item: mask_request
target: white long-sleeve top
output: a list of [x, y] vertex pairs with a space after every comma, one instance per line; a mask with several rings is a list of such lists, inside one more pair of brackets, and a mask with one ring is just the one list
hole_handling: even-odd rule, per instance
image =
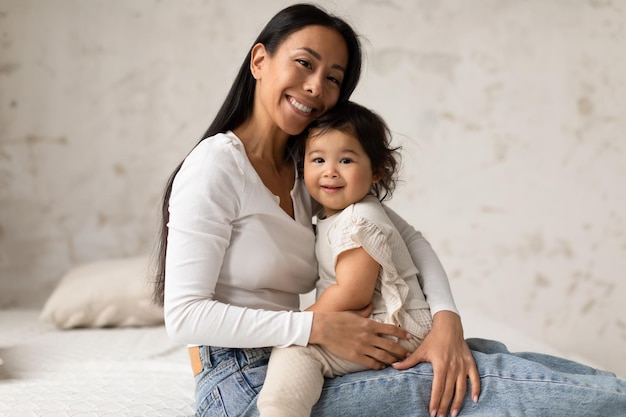
[[[312, 213], [311, 199], [302, 180], [296, 179], [291, 195], [295, 218], [291, 218], [280, 208], [278, 198], [266, 188], [247, 157], [243, 143], [230, 131], [204, 140], [194, 148], [185, 160], [173, 183], [169, 206], [169, 214], [164, 309], [166, 329], [172, 339], [181, 343], [231, 347], [250, 347], [306, 345], [310, 336], [313, 312], [299, 312], [299, 295], [313, 289], [317, 278], [317, 264], [314, 253], [315, 238], [311, 223]], [[422, 274], [423, 290], [433, 314], [445, 309], [457, 312], [445, 272], [428, 242], [420, 234], [393, 212], [386, 210], [406, 242], [414, 262]]]

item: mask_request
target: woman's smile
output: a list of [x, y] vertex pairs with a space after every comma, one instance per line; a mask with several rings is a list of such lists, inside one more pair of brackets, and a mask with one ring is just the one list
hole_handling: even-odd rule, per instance
[[311, 106], [308, 106], [299, 101], [290, 95], [288, 98], [289, 103], [299, 111], [307, 115], [308, 115], [315, 109]]

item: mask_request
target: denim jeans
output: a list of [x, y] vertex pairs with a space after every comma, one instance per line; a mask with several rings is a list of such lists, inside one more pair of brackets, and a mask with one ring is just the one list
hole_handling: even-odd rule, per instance
[[[626, 381], [617, 378], [613, 374], [557, 357], [534, 353], [511, 353], [499, 342], [481, 339], [467, 339], [476, 361], [481, 380], [481, 393], [479, 402], [475, 403], [466, 395], [460, 416], [502, 417], [506, 416], [555, 417], [567, 416], [594, 417], [626, 417]], [[431, 364], [423, 363], [408, 370], [398, 371], [390, 367], [380, 371], [365, 371], [326, 380], [320, 399], [313, 409], [312, 416], [371, 417], [429, 416], [428, 408], [433, 374]], [[197, 416], [211, 416], [232, 417], [236, 416], [257, 417], [256, 400], [263, 383], [271, 348], [247, 349], [216, 348], [204, 346], [200, 350], [203, 369], [196, 377]]]

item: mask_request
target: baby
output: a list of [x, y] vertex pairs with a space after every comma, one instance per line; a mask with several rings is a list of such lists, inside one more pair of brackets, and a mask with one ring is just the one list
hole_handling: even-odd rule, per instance
[[[395, 187], [397, 160], [397, 149], [390, 147], [390, 131], [379, 115], [351, 101], [337, 106], [312, 124], [302, 135], [302, 167], [305, 184], [310, 194], [322, 206], [318, 213], [316, 246], [315, 250], [319, 265], [318, 298], [307, 310], [320, 312], [361, 310], [371, 303], [373, 307], [371, 319], [400, 326], [412, 334], [414, 338], [397, 341], [411, 353], [420, 345], [432, 327], [432, 316], [418, 280], [418, 272], [399, 233], [387, 216], [381, 203], [385, 198], [390, 197]], [[257, 403], [261, 417], [281, 417], [310, 416], [312, 408], [319, 398], [325, 377], [333, 377], [367, 369], [361, 365], [341, 359], [320, 346], [273, 348], [266, 378]]]

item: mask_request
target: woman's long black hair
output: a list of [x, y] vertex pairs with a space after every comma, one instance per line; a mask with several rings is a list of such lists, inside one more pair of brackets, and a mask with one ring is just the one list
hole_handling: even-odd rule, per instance
[[[262, 43], [271, 56], [288, 36], [308, 26], [316, 25], [333, 29], [340, 33], [346, 42], [348, 53], [348, 64], [341, 87], [338, 103], [347, 100], [355, 89], [360, 77], [362, 61], [362, 55], [360, 41], [358, 36], [349, 24], [339, 17], [331, 15], [317, 6], [310, 4], [295, 4], [280, 11], [269, 21], [257, 38], [248, 52], [230, 89], [220, 109], [200, 141], [219, 133], [223, 133], [229, 130], [233, 130], [247, 120], [252, 113], [256, 80], [252, 76], [250, 69], [252, 47], [258, 43]], [[165, 277], [165, 262], [168, 231], [167, 224], [169, 220], [169, 202], [174, 179], [182, 165], [182, 161], [170, 176], [164, 192], [161, 210], [162, 214], [162, 219], [156, 251], [156, 279], [153, 294], [153, 299], [156, 304], [163, 306]]]

